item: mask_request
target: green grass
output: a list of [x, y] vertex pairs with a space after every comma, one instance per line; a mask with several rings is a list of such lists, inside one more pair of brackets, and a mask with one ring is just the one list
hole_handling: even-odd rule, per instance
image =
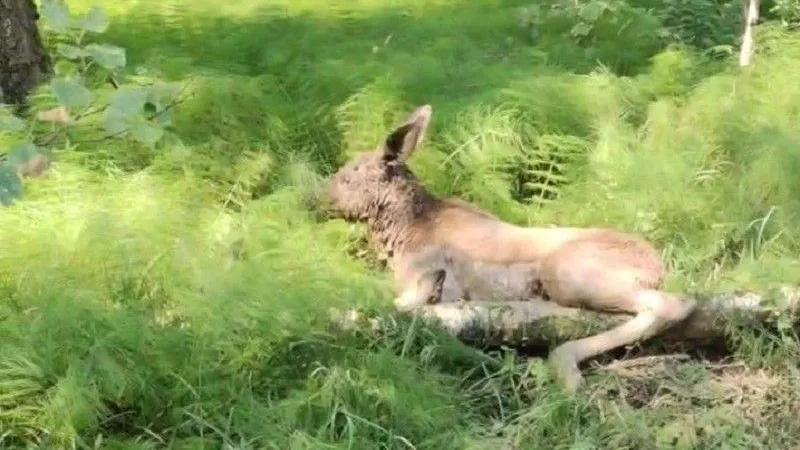
[[[306, 190], [354, 152], [371, 147], [416, 104], [431, 103], [435, 109], [429, 139], [411, 164], [431, 190], [468, 199], [508, 220], [523, 224], [610, 225], [642, 233], [663, 247], [673, 273], [671, 286], [688, 290], [765, 287], [798, 280], [800, 245], [800, 107], [800, 37], [768, 25], [758, 33], [761, 51], [753, 69], [744, 72], [689, 48], [638, 47], [631, 57], [627, 40], [605, 40], [600, 53], [610, 58], [603, 67], [558, 35], [531, 42], [516, 10], [527, 1], [404, 0], [378, 1], [250, 0], [238, 6], [217, 0], [126, 1], [100, 3], [113, 13], [107, 40], [127, 48], [129, 63], [174, 80], [194, 79], [191, 99], [176, 108], [173, 132], [155, 149], [109, 141], [56, 150], [58, 160], [46, 178], [26, 183], [26, 199], [0, 215], [5, 234], [0, 246], [0, 444], [9, 448], [287, 448], [396, 449], [791, 448], [800, 430], [796, 417], [800, 396], [796, 337], [750, 330], [741, 336], [730, 367], [688, 362], [657, 368], [592, 372], [588, 394], [572, 399], [556, 389], [542, 360], [478, 353], [433, 330], [401, 322], [395, 333], [380, 338], [329, 331], [329, 309], [358, 307], [391, 311], [390, 275], [352, 256], [363, 247], [362, 229], [337, 221], [321, 224], [302, 206]], [[76, 10], [93, 4], [82, 0], [68, 2]], [[547, 185], [558, 197], [541, 195]]]

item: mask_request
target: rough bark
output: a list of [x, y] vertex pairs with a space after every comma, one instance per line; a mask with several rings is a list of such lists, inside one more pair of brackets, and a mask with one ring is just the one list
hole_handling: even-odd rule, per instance
[[28, 94], [44, 77], [50, 71], [51, 63], [49, 56], [43, 48], [37, 25], [38, 14], [33, 0], [0, 0], [0, 103], [4, 103], [19, 106], [24, 105]]
[[[602, 332], [630, 319], [628, 315], [612, 314], [553, 306], [544, 308], [540, 302], [502, 302], [472, 301], [467, 303], [440, 304], [421, 307], [416, 313], [423, 317], [433, 319], [445, 330], [467, 344], [482, 346], [506, 345], [513, 347], [535, 346], [540, 347], [553, 347], [564, 342]], [[725, 338], [730, 325], [764, 324], [781, 315], [785, 315], [795, 324], [800, 323], [800, 288], [784, 287], [767, 294], [748, 292], [735, 292], [720, 294], [696, 295], [698, 306], [692, 315], [660, 336], [664, 342], [687, 343]], [[354, 320], [359, 314], [352, 310], [346, 322]]]

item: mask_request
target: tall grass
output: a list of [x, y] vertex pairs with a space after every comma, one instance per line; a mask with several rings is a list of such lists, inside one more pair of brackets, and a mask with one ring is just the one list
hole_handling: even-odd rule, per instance
[[[522, 224], [609, 225], [642, 233], [663, 247], [676, 287], [689, 290], [766, 287], [797, 278], [799, 122], [800, 86], [796, 83], [800, 38], [771, 25], [759, 32], [760, 53], [753, 70], [743, 71], [684, 44], [666, 48], [649, 41], [626, 54], [629, 37], [602, 39], [605, 66], [575, 49], [568, 36], [552, 34], [535, 43], [518, 21], [522, 1], [405, 0], [391, 3], [252, 0], [232, 8], [228, 1], [104, 3], [113, 16], [110, 40], [127, 48], [130, 64], [173, 79], [194, 78], [191, 99], [176, 109], [173, 134], [154, 151], [132, 144], [93, 143], [56, 151], [58, 160], [46, 179], [28, 183], [25, 200], [0, 214], [0, 292], [0, 445], [10, 448], [311, 448], [462, 449], [517, 448], [790, 448], [798, 432], [797, 337], [790, 331], [745, 330], [736, 343], [736, 364], [723, 367], [694, 363], [592, 372], [590, 393], [574, 399], [559, 392], [542, 360], [479, 352], [412, 321], [402, 321], [385, 337], [338, 332], [327, 327], [332, 308], [360, 307], [391, 312], [391, 277], [352, 255], [363, 254], [363, 229], [338, 221], [319, 223], [303, 205], [306, 192], [347, 157], [372, 146], [413, 107], [426, 101], [435, 107], [429, 138], [410, 164], [432, 191], [468, 199], [510, 221]], [[626, 70], [613, 67], [614, 55], [625, 55]], [[91, 4], [82, 0], [69, 3], [78, 10]]]

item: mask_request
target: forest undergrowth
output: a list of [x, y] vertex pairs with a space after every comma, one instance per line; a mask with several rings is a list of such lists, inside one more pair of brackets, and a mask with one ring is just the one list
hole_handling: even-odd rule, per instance
[[[436, 330], [401, 321], [394, 333], [382, 337], [330, 331], [330, 310], [357, 307], [391, 313], [391, 278], [367, 250], [362, 227], [338, 221], [319, 222], [304, 202], [310, 190], [350, 155], [372, 147], [415, 106], [429, 102], [434, 112], [427, 140], [409, 164], [432, 191], [468, 200], [517, 224], [617, 227], [642, 234], [664, 249], [671, 289], [689, 292], [766, 288], [800, 280], [800, 82], [800, 35], [768, 15], [757, 32], [758, 52], [751, 68], [735, 66], [740, 7], [702, 0], [583, 2], [544, 2], [536, 8], [521, 0], [352, 1], [248, 0], [235, 5], [217, 0], [128, 1], [100, 2], [112, 21], [104, 39], [126, 49], [129, 71], [190, 84], [188, 99], [173, 109], [173, 126], [154, 149], [132, 141], [68, 142], [52, 151], [56, 160], [45, 177], [25, 182], [25, 197], [0, 214], [5, 236], [0, 242], [0, 442], [3, 448], [517, 449], [672, 448], [722, 449], [795, 448], [800, 429], [800, 379], [796, 330], [741, 330], [725, 360], [667, 359], [648, 367], [620, 364], [587, 369], [588, 391], [572, 398], [557, 388], [543, 359], [471, 349]], [[86, 10], [95, 2], [73, 0], [69, 8]]]

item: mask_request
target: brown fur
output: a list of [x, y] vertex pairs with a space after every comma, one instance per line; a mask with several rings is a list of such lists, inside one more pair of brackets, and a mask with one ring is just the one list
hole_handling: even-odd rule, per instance
[[535, 301], [552, 300], [542, 308], [581, 308], [637, 314], [630, 322], [598, 335], [566, 343], [552, 351], [551, 358], [567, 388], [575, 390], [583, 379], [577, 366], [581, 361], [614, 348], [651, 337], [687, 317], [695, 304], [660, 290], [666, 274], [659, 252], [642, 238], [615, 230], [599, 228], [556, 228], [522, 227], [507, 223], [462, 200], [437, 197], [426, 190], [406, 164], [407, 159], [423, 140], [432, 112], [431, 106], [425, 105], [414, 111], [405, 123], [393, 131], [379, 148], [353, 159], [331, 177], [324, 196], [328, 211], [347, 220], [365, 222], [373, 240], [389, 258], [395, 277], [398, 294], [394, 304], [400, 309], [409, 309], [428, 303], [468, 300]]

